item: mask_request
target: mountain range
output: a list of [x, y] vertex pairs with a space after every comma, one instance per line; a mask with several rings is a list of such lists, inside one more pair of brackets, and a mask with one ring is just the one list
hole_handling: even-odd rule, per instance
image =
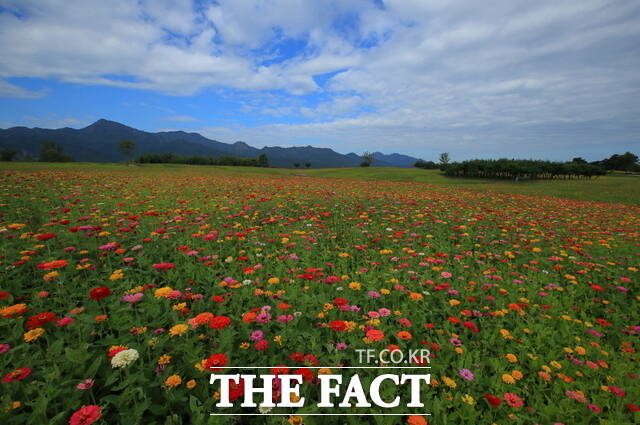
[[[270, 166], [285, 167], [293, 167], [296, 162], [302, 167], [309, 162], [312, 168], [345, 167], [358, 166], [362, 161], [362, 157], [354, 153], [340, 154], [328, 148], [319, 148], [310, 146], [300, 147], [264, 147], [259, 149], [240, 141], [231, 144], [209, 139], [197, 133], [180, 131], [146, 132], [112, 121], [101, 119], [82, 129], [65, 128], [51, 129], [16, 127], [0, 130], [0, 148], [19, 150], [21, 157], [30, 156], [35, 158], [39, 156], [41, 141], [48, 140], [60, 144], [64, 149], [64, 153], [73, 157], [76, 161], [89, 162], [119, 162], [127, 159], [117, 150], [117, 144], [122, 140], [130, 140], [135, 142], [134, 156], [146, 153], [171, 153], [181, 156], [191, 156], [195, 155], [217, 157], [228, 155], [249, 158], [255, 158], [262, 154], [267, 156]], [[406, 155], [375, 152], [372, 166], [411, 168], [418, 159]]]

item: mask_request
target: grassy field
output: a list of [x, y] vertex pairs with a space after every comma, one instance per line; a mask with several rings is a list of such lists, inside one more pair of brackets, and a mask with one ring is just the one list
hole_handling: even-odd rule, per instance
[[64, 163], [4, 163], [1, 167], [6, 170], [17, 169], [25, 170], [74, 169], [82, 170], [98, 168], [116, 172], [121, 171], [145, 173], [159, 168], [180, 173], [188, 169], [198, 169], [204, 175], [216, 175], [232, 173], [243, 174], [295, 175], [301, 177], [307, 176], [327, 178], [349, 179], [377, 181], [381, 180], [423, 183], [447, 187], [453, 187], [474, 190], [571, 199], [589, 201], [640, 205], [640, 176], [624, 175], [610, 175], [588, 180], [569, 180], [511, 181], [446, 177], [436, 170], [429, 170], [394, 168], [360, 168], [296, 169], [217, 166], [192, 166], [177, 164], [146, 164], [142, 166], [129, 166], [121, 164]]

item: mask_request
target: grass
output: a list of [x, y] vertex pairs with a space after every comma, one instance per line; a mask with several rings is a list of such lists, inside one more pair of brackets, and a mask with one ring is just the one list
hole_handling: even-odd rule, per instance
[[565, 180], [511, 181], [446, 177], [436, 170], [430, 170], [395, 168], [364, 168], [360, 167], [348, 168], [300, 169], [240, 167], [224, 166], [191, 166], [179, 164], [146, 164], [142, 166], [130, 166], [121, 164], [65, 163], [2, 163], [3, 170], [17, 170], [34, 171], [55, 169], [64, 170], [89, 170], [98, 167], [106, 171], [121, 172], [134, 172], [144, 173], [161, 168], [168, 172], [182, 173], [188, 170], [192, 171], [196, 170], [205, 175], [234, 174], [263, 174], [302, 177], [306, 176], [325, 178], [351, 179], [377, 181], [381, 180], [390, 181], [423, 183], [446, 187], [453, 187], [473, 190], [570, 199], [586, 201], [640, 205], [640, 176], [617, 174], [609, 175], [590, 180]]

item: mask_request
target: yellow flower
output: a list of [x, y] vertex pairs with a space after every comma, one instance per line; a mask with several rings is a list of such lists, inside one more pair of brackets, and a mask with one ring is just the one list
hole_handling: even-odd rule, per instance
[[467, 394], [466, 393], [463, 397], [462, 395], [462, 401], [470, 405], [474, 405], [475, 404], [475, 400], [471, 395]]
[[164, 287], [155, 290], [154, 293], [155, 298], [161, 298], [165, 297], [174, 290], [170, 287]]
[[322, 368], [318, 370], [318, 374], [321, 375], [325, 375], [332, 374], [332, 373], [331, 369], [327, 368]]
[[192, 389], [196, 387], [197, 383], [193, 378], [186, 383], [186, 385], [188, 389]]
[[562, 367], [562, 366], [559, 362], [555, 361], [551, 361], [550, 364], [553, 367], [557, 369], [563, 368]]
[[511, 372], [511, 376], [517, 380], [518, 380], [522, 379], [523, 375], [519, 370], [515, 370]]
[[43, 276], [43, 280], [47, 281], [47, 282], [52, 280], [58, 276], [60, 274], [56, 271], [53, 271], [48, 273]]
[[185, 308], [187, 304], [183, 302], [184, 303], [179, 303], [173, 306], [172, 305], [172, 310], [177, 311], [179, 311]]
[[517, 356], [513, 354], [510, 353], [505, 356], [505, 357], [508, 361], [512, 363], [516, 363], [518, 360]]
[[113, 281], [113, 280], [117, 280], [122, 278], [123, 276], [124, 278], [124, 272], [123, 274], [122, 270], [115, 270], [111, 275], [109, 279]]
[[45, 333], [45, 330], [42, 328], [36, 328], [29, 331], [23, 335], [24, 340], [25, 342], [29, 342], [33, 341], [37, 339]]
[[515, 383], [515, 379], [509, 374], [503, 374], [502, 377], [502, 381], [507, 384], [511, 384]]
[[160, 357], [157, 362], [158, 364], [163, 365], [169, 364], [171, 361], [172, 356], [168, 355], [169, 354], [165, 354], [161, 356]]
[[267, 282], [270, 284], [276, 284], [280, 283], [280, 279], [276, 277], [271, 277], [273, 278], [269, 278]]
[[184, 334], [188, 329], [188, 325], [184, 324], [178, 324], [169, 329], [169, 334], [172, 336], [180, 336]]
[[443, 383], [449, 387], [452, 388], [456, 388], [457, 386], [456, 382], [452, 379], [448, 377], [444, 376], [442, 378]]
[[243, 349], [248, 349], [250, 347], [250, 343], [246, 342], [244, 342], [240, 344], [240, 348]]
[[576, 353], [580, 355], [584, 355], [586, 354], [586, 350], [585, 348], [581, 346], [576, 346], [575, 349]]
[[165, 381], [165, 385], [170, 388], [180, 385], [182, 381], [179, 375], [170, 375]]
[[348, 287], [353, 290], [361, 290], [361, 283], [359, 282], [352, 282], [350, 283], [349, 283]]

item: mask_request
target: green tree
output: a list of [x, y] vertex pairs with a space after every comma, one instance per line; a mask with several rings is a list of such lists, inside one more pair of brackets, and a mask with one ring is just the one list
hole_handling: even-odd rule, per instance
[[269, 166], [268, 161], [266, 154], [262, 154], [258, 157], [257, 161], [257, 165], [261, 167], [267, 167]]
[[13, 149], [0, 149], [0, 161], [13, 161], [18, 152], [17, 150]]
[[47, 140], [42, 140], [40, 150], [40, 155], [39, 162], [71, 162], [75, 161], [72, 157], [63, 153], [63, 147], [58, 143], [51, 141]]
[[360, 164], [361, 167], [370, 167], [373, 161], [373, 153], [366, 151], [362, 154], [362, 158], [363, 160]]
[[135, 148], [135, 143], [134, 141], [126, 140], [122, 140], [118, 143], [117, 147], [118, 151], [122, 154], [127, 158], [128, 158], [132, 155]]
[[305, 165], [306, 168], [308, 168], [312, 165], [311, 164], [310, 162], [306, 162]]
[[292, 164], [294, 165], [293, 166], [296, 168], [298, 168], [300, 165], [300, 163], [296, 162]]
[[446, 166], [450, 161], [450, 156], [448, 152], [444, 152], [439, 155], [439, 161], [442, 166]]

